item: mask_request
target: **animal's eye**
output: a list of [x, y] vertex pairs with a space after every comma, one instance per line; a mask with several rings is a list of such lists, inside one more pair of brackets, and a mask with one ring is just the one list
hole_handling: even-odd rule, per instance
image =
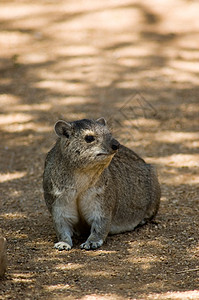
[[88, 143], [90, 143], [94, 141], [95, 139], [96, 138], [92, 135], [86, 135], [85, 137], [85, 141]]

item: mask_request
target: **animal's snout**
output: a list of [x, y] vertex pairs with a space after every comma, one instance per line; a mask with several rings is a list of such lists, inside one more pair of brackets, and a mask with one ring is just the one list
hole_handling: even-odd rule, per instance
[[111, 145], [112, 150], [116, 151], [117, 150], [119, 149], [120, 145], [120, 144], [117, 140], [113, 139], [112, 138]]

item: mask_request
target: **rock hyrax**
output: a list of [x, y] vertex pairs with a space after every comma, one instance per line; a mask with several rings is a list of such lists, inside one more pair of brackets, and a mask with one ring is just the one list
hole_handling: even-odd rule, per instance
[[43, 180], [44, 195], [47, 206], [52, 216], [58, 240], [54, 247], [62, 251], [64, 249], [69, 250], [72, 246], [72, 236], [75, 234], [79, 235], [89, 229], [89, 235], [87, 239], [80, 247], [84, 249], [95, 249], [101, 246], [105, 240], [108, 234], [115, 234], [132, 230], [141, 223], [141, 225], [155, 216], [159, 207], [160, 197], [160, 189], [156, 173], [153, 167], [147, 163], [134, 152], [114, 139], [107, 126], [104, 117], [97, 120], [84, 119], [72, 122], [58, 121], [55, 125], [55, 131], [58, 137], [57, 142], [47, 155], [45, 165]]

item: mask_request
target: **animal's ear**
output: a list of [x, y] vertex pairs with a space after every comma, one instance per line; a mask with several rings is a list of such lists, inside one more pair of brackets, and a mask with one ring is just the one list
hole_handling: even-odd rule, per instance
[[61, 120], [60, 120], [58, 121], [57, 121], [54, 127], [56, 134], [60, 137], [64, 137], [69, 138], [71, 133], [72, 126], [71, 124]]
[[102, 117], [98, 119], [97, 118], [96, 122], [104, 126], [106, 126], [107, 123], [106, 120]]

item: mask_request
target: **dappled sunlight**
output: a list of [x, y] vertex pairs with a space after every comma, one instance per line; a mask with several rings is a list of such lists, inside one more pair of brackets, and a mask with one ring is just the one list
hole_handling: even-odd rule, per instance
[[66, 263], [64, 264], [58, 264], [56, 267], [57, 270], [76, 270], [84, 267], [84, 264], [79, 264], [75, 263], [77, 264], [71, 263]]
[[3, 31], [1, 32], [0, 33], [0, 42], [2, 47], [6, 47], [8, 44], [11, 47], [15, 47], [19, 45], [21, 43], [23, 43], [23, 45], [28, 45], [28, 44], [31, 40], [30, 36], [28, 34], [17, 32], [13, 32], [8, 33], [7, 31]]
[[21, 212], [16, 212], [14, 213], [2, 213], [1, 216], [2, 217], [8, 220], [15, 219], [22, 219], [27, 217], [26, 214], [20, 213]]
[[38, 13], [45, 12], [45, 7], [43, 8], [40, 6], [32, 4], [30, 5], [23, 3], [16, 3], [10, 2], [12, 3], [7, 3], [7, 5], [4, 5], [6, 4], [2, 2], [1, 4], [0, 15], [2, 20], [9, 20], [9, 18], [12, 22], [14, 18], [15, 21], [22, 18], [24, 20], [25, 17], [27, 17], [27, 15], [32, 15], [32, 16]]
[[96, 278], [96, 281], [98, 277], [99, 278], [101, 279], [103, 276], [104, 280], [106, 277], [107, 279], [111, 277], [112, 276], [116, 275], [117, 272], [116, 272], [112, 270], [108, 270], [108, 268], [107, 268], [103, 270], [94, 270], [96, 269], [92, 270], [91, 269], [85, 270], [83, 270], [83, 274], [84, 272], [85, 276], [89, 276], [93, 277], [92, 276]]
[[[79, 66], [79, 67], [85, 64], [86, 63], [91, 63], [95, 61], [96, 61], [97, 57], [94, 56], [98, 54], [98, 53], [97, 49], [93, 46], [88, 45], [84, 45], [78, 44], [76, 47], [68, 45], [65, 45], [65, 47], [62, 46], [57, 49], [55, 49], [55, 53], [58, 55], [61, 55], [66, 56], [67, 60], [67, 64], [69, 67], [72, 66]], [[59, 62], [61, 63], [57, 65], [58, 68], [60, 64], [61, 69], [63, 69], [63, 62]]]
[[[118, 1], [114, 7], [93, 10], [91, 14], [90, 12], [84, 14], [80, 14], [77, 22], [76, 18], [72, 18], [67, 21], [68, 29], [70, 31], [74, 31], [78, 32], [78, 30], [82, 31], [83, 30], [93, 29], [107, 32], [112, 31], [113, 33], [117, 31], [121, 32], [121, 27], [123, 31], [124, 30], [128, 30], [129, 26], [136, 25], [141, 19], [141, 15], [139, 10], [134, 7], [130, 8], [123, 8]], [[65, 20], [60, 24], [53, 24], [52, 28], [52, 33], [56, 32], [57, 33], [56, 37], [60, 38], [64, 38], [66, 33], [65, 32]], [[119, 17], [120, 22], [117, 21]]]
[[98, 252], [93, 251], [89, 251], [88, 250], [87, 255], [90, 257], [105, 256], [111, 254], [113, 255], [118, 253], [117, 252], [116, 250], [107, 250], [109, 249], [105, 250], [99, 249]]
[[[90, 104], [94, 103], [94, 100], [92, 98], [88, 99], [90, 98], [81, 97], [77, 95], [78, 96], [69, 97], [66, 99], [67, 98], [61, 99], [60, 98], [59, 105], [74, 105], [76, 106], [86, 104]], [[53, 103], [56, 104], [56, 100], [52, 100]]]
[[18, 63], [21, 62], [19, 63], [28, 64], [44, 64], [48, 61], [49, 57], [46, 53], [26, 53], [25, 55], [24, 53], [23, 59], [19, 58]]
[[157, 157], [153, 159], [151, 157], [150, 160], [157, 164], [170, 166], [171, 165], [175, 168], [179, 168], [188, 167], [190, 168], [199, 166], [199, 154], [174, 154], [169, 156], [163, 157]]
[[[185, 72], [187, 71], [191, 73], [194, 72], [198, 72], [199, 68], [199, 62], [195, 61], [182, 61], [176, 60], [171, 63], [171, 67], [177, 69], [179, 70], [177, 71], [185, 71]], [[197, 75], [198, 74], [194, 75], [197, 76]]]
[[[190, 254], [191, 252], [193, 259], [195, 256], [199, 256], [199, 241], [197, 241], [197, 242], [194, 246], [190, 247]], [[193, 239], [193, 237], [190, 237], [190, 239]]]
[[27, 273], [13, 273], [13, 281], [17, 283], [24, 284], [22, 283], [26, 283], [30, 284], [34, 282], [34, 280], [32, 275]]
[[149, 157], [145, 159], [149, 162], [155, 165], [160, 168], [161, 172], [161, 182], [170, 185], [188, 184], [197, 186], [199, 183], [198, 166], [199, 168], [199, 155], [197, 154], [173, 154], [173, 155], [162, 157], [157, 157], [153, 158]]
[[186, 145], [191, 142], [195, 142], [195, 147], [199, 146], [199, 133], [193, 132], [179, 132], [167, 131], [163, 131], [165, 132], [157, 133], [155, 135], [155, 140], [160, 142], [173, 143], [183, 143], [183, 145]]
[[[40, 104], [32, 104], [31, 107], [33, 110], [38, 111], [48, 111], [52, 108], [52, 104], [48, 103], [42, 103]], [[30, 111], [30, 105], [25, 105], [21, 104], [19, 105], [15, 105], [13, 106], [13, 110], [17, 112], [17, 111], [21, 111], [26, 112]]]
[[45, 289], [46, 287], [46, 290], [53, 291], [60, 291], [62, 292], [70, 289], [71, 288], [69, 284], [58, 284], [54, 285], [44, 286]]
[[[0, 282], [0, 291], [5, 299], [80, 299], [84, 300], [163, 299], [199, 299], [198, 288], [198, 195], [199, 177], [198, 172], [199, 162], [198, 107], [199, 83], [199, 24], [198, 20], [199, 2], [180, 0], [171, 1], [121, 0], [100, 1], [82, 0], [52, 1], [2, 0], [0, 4], [0, 41], [1, 45], [0, 62], [1, 75], [0, 82], [0, 121], [1, 133], [0, 178], [1, 188], [0, 219], [3, 232], [7, 240], [8, 256], [8, 269], [5, 280]], [[45, 156], [55, 142], [54, 123], [59, 119], [70, 121], [82, 118], [91, 118], [96, 119], [102, 116], [106, 118], [116, 138], [123, 144], [131, 148], [148, 162], [154, 164], [157, 168], [162, 190], [162, 197], [159, 211], [154, 221], [127, 233], [108, 237], [102, 248], [92, 251], [81, 251], [79, 248], [82, 241], [74, 237], [74, 245], [71, 251], [58, 251], [53, 248], [56, 237], [51, 218], [43, 200], [42, 177]]]
[[[0, 106], [2, 111], [5, 111], [10, 108], [10, 104], [12, 107], [16, 105], [20, 102], [20, 98], [17, 96], [7, 93], [5, 94], [1, 94], [0, 97]], [[4, 81], [3, 84], [7, 84], [12, 82], [8, 79], [5, 83]]]
[[159, 258], [155, 258], [151, 256], [147, 257], [149, 258], [141, 257], [143, 258], [138, 257], [130, 259], [129, 258], [129, 263], [130, 261], [133, 265], [137, 265], [136, 266], [132, 266], [132, 269], [139, 269], [145, 271], [150, 271], [150, 269], [154, 266], [156, 262], [160, 262], [162, 260]]
[[105, 295], [101, 295], [95, 294], [87, 295], [80, 298], [83, 300], [118, 300], [122, 298], [116, 295], [117, 294], [113, 294], [109, 295], [108, 293]]
[[194, 300], [199, 299], [199, 291], [197, 290], [189, 290], [185, 291], [180, 291], [176, 292], [172, 291], [165, 293], [160, 294], [162, 295], [156, 294], [149, 295], [148, 299], [155, 300], [155, 299], [166, 300], [174, 299], [175, 300], [185, 300], [189, 299], [190, 300]]
[[[17, 125], [17, 123], [9, 125], [7, 123], [6, 127], [6, 131], [9, 133], [16, 132], [14, 133], [20, 132], [24, 132], [26, 130], [30, 130], [38, 132], [49, 132], [49, 126], [40, 126], [36, 124], [33, 122], [29, 122], [26, 124], [22, 124], [21, 122], [19, 123]], [[18, 141], [16, 144], [20, 145], [19, 144]], [[26, 141], [23, 141], [23, 145], [25, 142]], [[29, 119], [27, 116], [27, 120]], [[26, 119], [25, 117], [24, 119]]]
[[66, 91], [67, 89], [67, 92], [71, 92], [73, 93], [78, 89], [79, 89], [83, 90], [85, 87], [85, 85], [80, 83], [72, 83], [59, 80], [57, 83], [55, 80], [51, 81], [48, 80], [40, 82], [37, 85], [37, 87], [41, 88], [45, 88], [47, 89], [56, 91], [61, 93]]
[[125, 120], [124, 122], [124, 126], [126, 126], [126, 127], [131, 129], [133, 128], [137, 128], [137, 130], [144, 130], [146, 128], [150, 128], [152, 129], [154, 127], [158, 127], [159, 125], [159, 121], [157, 120], [152, 119], [136, 118], [136, 120]]
[[1, 174], [0, 172], [0, 181], [1, 183], [9, 181], [16, 179], [18, 179], [24, 177], [26, 174], [26, 172], [14, 172], [16, 173], [11, 173]]
[[30, 121], [34, 118], [30, 115], [19, 113], [15, 113], [17, 114], [12, 115], [14, 114], [6, 115], [4, 115], [0, 117], [0, 125], [5, 125], [19, 123], [22, 124]]

